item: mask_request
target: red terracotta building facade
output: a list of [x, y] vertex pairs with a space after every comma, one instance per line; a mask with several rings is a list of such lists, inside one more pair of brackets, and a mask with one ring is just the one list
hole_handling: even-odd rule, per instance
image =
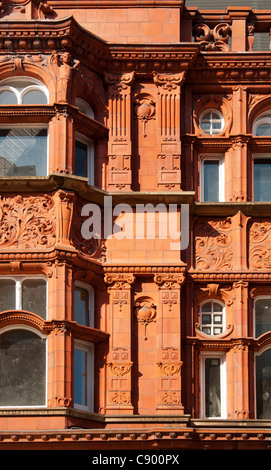
[[[217, 10], [200, 8], [182, 0], [47, 0], [6, 0], [0, 3], [0, 380], [0, 449], [267, 449], [270, 440], [271, 396], [271, 276], [270, 271], [271, 211], [271, 56], [269, 45], [271, 10], [236, 5]], [[169, 230], [169, 213], [173, 217], [183, 244]]]

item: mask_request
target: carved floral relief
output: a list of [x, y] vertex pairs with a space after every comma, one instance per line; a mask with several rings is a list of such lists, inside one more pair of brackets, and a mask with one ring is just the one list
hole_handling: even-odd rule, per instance
[[262, 220], [256, 218], [250, 224], [248, 228], [249, 250], [249, 262], [250, 268], [253, 268], [255, 270], [267, 269], [269, 270], [271, 266], [270, 251], [271, 253], [271, 219]]
[[56, 218], [54, 200], [49, 195], [41, 196], [28, 196], [19, 195], [6, 197], [2, 195], [0, 198], [0, 250], [12, 248], [20, 250], [48, 248], [52, 247], [55, 243], [56, 235]]
[[209, 220], [201, 219], [197, 221], [194, 228], [195, 239], [194, 250], [194, 260], [195, 268], [199, 270], [228, 270], [232, 269], [233, 248], [232, 245], [232, 223], [231, 218], [223, 219], [216, 218]]

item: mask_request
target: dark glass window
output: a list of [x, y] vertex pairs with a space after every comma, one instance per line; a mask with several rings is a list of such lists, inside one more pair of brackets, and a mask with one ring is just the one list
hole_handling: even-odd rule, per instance
[[87, 384], [88, 376], [87, 378], [88, 371], [87, 358], [88, 354], [85, 350], [75, 349], [74, 352], [74, 400], [75, 404], [83, 406], [87, 406]]
[[257, 419], [271, 419], [271, 350], [267, 350], [260, 355], [256, 357], [256, 403]]
[[89, 313], [90, 315], [89, 308], [90, 304], [89, 297], [89, 291], [80, 287], [76, 286], [75, 288], [74, 299], [74, 317], [75, 321], [82, 325], [86, 326], [90, 326], [89, 323]]
[[12, 310], [16, 308], [15, 297], [15, 281], [11, 280], [5, 280], [1, 279], [0, 282], [0, 312], [2, 312], [8, 310]]
[[259, 337], [261, 335], [269, 331], [271, 331], [271, 297], [270, 299], [266, 298], [262, 298], [255, 301], [255, 337]]
[[271, 201], [271, 159], [267, 158], [260, 159], [256, 158], [254, 161], [254, 201]]
[[86, 177], [88, 176], [88, 145], [83, 142], [76, 140], [75, 145], [75, 173], [77, 176]]
[[220, 358], [206, 358], [205, 361], [205, 411], [206, 417], [221, 417], [221, 391], [220, 362]]
[[219, 164], [220, 164], [219, 160], [204, 160], [204, 176], [203, 174], [204, 182], [204, 201], [215, 202], [219, 202]]
[[16, 330], [11, 330], [0, 335], [0, 406], [45, 406], [45, 386], [46, 354], [46, 347], [45, 340], [36, 334], [27, 330], [21, 329]]
[[29, 279], [23, 281], [22, 286], [22, 309], [39, 315], [46, 320], [46, 281], [41, 279]]

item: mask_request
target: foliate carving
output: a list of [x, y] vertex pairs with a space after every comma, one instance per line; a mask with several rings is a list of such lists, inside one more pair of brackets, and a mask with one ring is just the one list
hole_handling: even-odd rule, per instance
[[195, 25], [194, 31], [195, 41], [200, 42], [201, 50], [210, 51], [221, 51], [226, 52], [230, 50], [228, 43], [231, 31], [231, 27], [228, 23], [223, 23], [216, 25], [214, 29], [210, 29], [208, 25], [202, 23]]
[[0, 250], [12, 248], [19, 250], [29, 250], [45, 248], [50, 248], [55, 244], [56, 236], [56, 218], [54, 200], [49, 195], [41, 196], [26, 196], [18, 195], [16, 196], [0, 196]]
[[194, 230], [195, 236], [195, 245], [194, 249], [195, 259], [195, 268], [199, 270], [207, 270], [211, 269], [222, 270], [227, 270], [232, 269], [233, 248], [232, 245], [232, 222], [230, 217], [226, 219], [200, 220], [196, 222]]
[[135, 98], [134, 105], [134, 111], [135, 115], [139, 121], [140, 120], [143, 124], [143, 132], [144, 138], [146, 135], [146, 123], [150, 120], [154, 119], [155, 117], [155, 102], [153, 98], [149, 95], [145, 93], [142, 93]]
[[132, 362], [128, 363], [114, 363], [110, 362], [109, 364], [108, 362], [108, 367], [109, 367], [113, 375], [119, 376], [123, 376], [128, 374], [131, 372]]
[[115, 405], [131, 405], [131, 393], [128, 391], [117, 391], [113, 392], [109, 392], [109, 400], [110, 404]]
[[154, 278], [154, 282], [159, 285], [159, 287], [167, 289], [175, 289], [180, 287], [185, 281], [185, 274], [183, 273], [178, 273], [174, 274], [155, 274]]
[[85, 205], [85, 201], [77, 198], [76, 203], [74, 206], [74, 212], [71, 230], [71, 240], [74, 247], [87, 257], [98, 259], [105, 261], [106, 259], [106, 243], [101, 234], [97, 234], [97, 238], [93, 238], [87, 239], [82, 236], [82, 219], [81, 215], [83, 206]]
[[135, 303], [135, 316], [138, 322], [142, 323], [145, 329], [145, 332], [144, 339], [147, 340], [147, 325], [156, 319], [156, 306], [151, 298], [147, 297], [142, 297], [137, 299]]
[[163, 392], [160, 392], [159, 395], [159, 401], [161, 405], [181, 405], [181, 392], [177, 391], [167, 391]]
[[135, 276], [131, 274], [120, 274], [116, 273], [109, 274], [109, 273], [105, 275], [104, 279], [105, 283], [109, 285], [110, 289], [119, 289], [119, 290], [123, 289], [127, 289], [131, 287], [131, 286], [135, 281]]
[[163, 375], [172, 376], [177, 375], [181, 370], [182, 362], [176, 363], [165, 363], [161, 362], [157, 364]]
[[104, 75], [104, 79], [106, 84], [111, 87], [111, 92], [114, 91], [119, 93], [120, 92], [127, 89], [130, 85], [131, 86], [134, 81], [134, 72], [129, 72], [131, 73], [123, 74], [119, 74], [105, 73]]
[[171, 91], [177, 89], [177, 87], [182, 85], [184, 81], [185, 77], [185, 71], [182, 72], [178, 74], [162, 74], [155, 72], [153, 72], [153, 79], [155, 84], [163, 89], [167, 91]]
[[255, 218], [253, 222], [251, 222], [248, 229], [249, 237], [249, 266], [255, 270], [270, 269], [271, 265], [270, 251], [271, 235], [271, 219], [266, 219], [264, 220]]

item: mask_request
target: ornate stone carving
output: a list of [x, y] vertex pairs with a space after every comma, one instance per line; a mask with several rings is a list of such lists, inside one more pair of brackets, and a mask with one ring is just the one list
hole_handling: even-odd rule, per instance
[[195, 41], [200, 42], [201, 49], [207, 51], [219, 51], [226, 52], [230, 50], [228, 44], [229, 36], [230, 38], [231, 27], [228, 23], [223, 23], [216, 25], [212, 30], [207, 24], [200, 23], [195, 26], [194, 31]]
[[154, 282], [159, 285], [159, 287], [167, 289], [175, 289], [180, 287], [185, 281], [185, 274], [183, 273], [178, 273], [174, 274], [155, 274], [154, 277]]
[[195, 95], [194, 98], [194, 102], [193, 121], [195, 132], [197, 136], [201, 136], [205, 135], [200, 125], [200, 117], [205, 110], [210, 109], [215, 109], [219, 111], [222, 115], [224, 119], [224, 126], [219, 135], [224, 135], [228, 136], [231, 128], [233, 116], [232, 115], [232, 97], [229, 95], [209, 94], [211, 95], [203, 95], [205, 96]]
[[228, 270], [232, 269], [232, 258], [233, 254], [232, 243], [232, 223], [231, 218], [223, 219], [216, 218], [212, 220], [206, 220], [202, 219], [197, 221], [194, 228], [195, 238], [194, 254], [195, 256], [195, 268], [199, 270], [207, 270], [211, 269], [222, 270]]
[[153, 72], [153, 79], [155, 84], [165, 90], [170, 91], [177, 89], [177, 87], [182, 85], [184, 81], [185, 77], [185, 71], [180, 72], [182, 73], [176, 74], [163, 74], [155, 72]]
[[252, 223], [251, 221], [248, 228], [249, 248], [249, 266], [255, 270], [260, 270], [265, 269], [269, 270], [271, 266], [270, 250], [271, 236], [271, 219], [262, 219], [254, 218]]
[[107, 273], [104, 278], [105, 283], [108, 284], [110, 289], [118, 289], [118, 290], [130, 288], [131, 286], [135, 281], [135, 277], [133, 274], [129, 274]]
[[145, 138], [146, 136], [146, 124], [149, 120], [154, 119], [155, 119], [155, 103], [154, 99], [150, 95], [146, 93], [143, 93], [136, 96], [134, 103], [134, 112], [137, 119], [143, 123], [143, 134]]
[[57, 86], [57, 102], [69, 103], [71, 96], [71, 83], [74, 71], [78, 69], [80, 61], [76, 59], [72, 59], [71, 54], [67, 51], [61, 54], [60, 55], [57, 51], [53, 51], [52, 56], [52, 62], [56, 63], [58, 67]]
[[172, 376], [176, 375], [176, 374], [180, 373], [182, 364], [182, 362], [176, 363], [167, 363], [159, 362], [157, 364], [163, 375]]
[[144, 338], [146, 341], [147, 337], [146, 333], [147, 331], [147, 325], [156, 319], [156, 306], [151, 298], [147, 297], [139, 297], [135, 303], [135, 308], [134, 306], [135, 312], [135, 316], [138, 322], [142, 323], [145, 329], [145, 333]]
[[113, 375], [119, 376], [123, 376], [130, 373], [131, 372], [132, 362], [128, 363], [120, 363], [118, 362], [116, 363], [111, 362], [107, 364], [111, 371]]
[[52, 247], [55, 243], [56, 239], [56, 218], [54, 200], [49, 195], [41, 196], [37, 196], [11, 195], [9, 196], [0, 196], [0, 250], [10, 249], [14, 250], [27, 250], [44, 249]]

